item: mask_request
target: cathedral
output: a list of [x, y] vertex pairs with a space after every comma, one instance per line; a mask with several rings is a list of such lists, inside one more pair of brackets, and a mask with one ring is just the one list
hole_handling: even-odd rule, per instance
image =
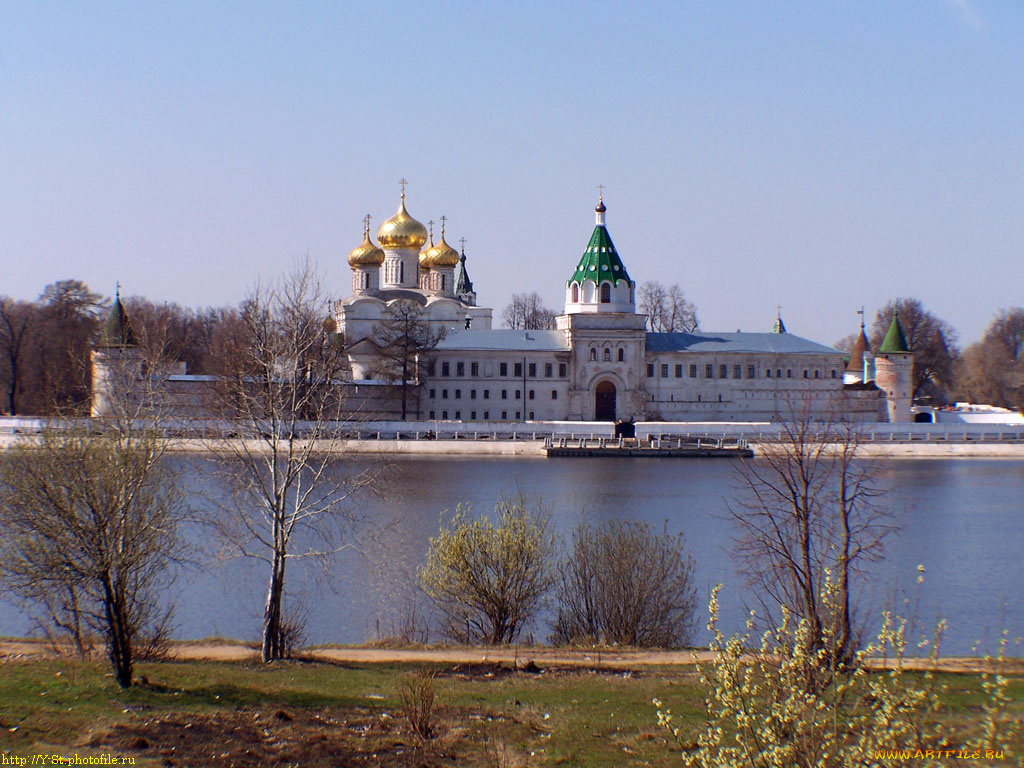
[[351, 385], [359, 394], [363, 413], [381, 418], [393, 412], [384, 402], [394, 391], [394, 377], [381, 376], [380, 329], [394, 302], [413, 302], [435, 341], [422, 353], [409, 410], [409, 419], [480, 421], [770, 421], [810, 409], [812, 414], [861, 422], [910, 421], [912, 357], [897, 319], [876, 355], [860, 343], [848, 360], [841, 351], [787, 332], [780, 315], [770, 333], [726, 332], [648, 333], [646, 315], [636, 312], [636, 286], [609, 234], [603, 197], [596, 203], [594, 229], [565, 283], [565, 307], [552, 330], [509, 330], [492, 328], [492, 309], [480, 306], [466, 267], [466, 255], [446, 243], [445, 220], [442, 216], [439, 238], [407, 212], [404, 181], [398, 211], [379, 226], [375, 245], [366, 218], [362, 243], [351, 251], [352, 295], [334, 304], [335, 322], [345, 341], [352, 373]]

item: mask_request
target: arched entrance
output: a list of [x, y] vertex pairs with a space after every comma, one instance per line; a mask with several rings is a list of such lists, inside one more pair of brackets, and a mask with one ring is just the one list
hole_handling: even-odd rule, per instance
[[609, 381], [602, 381], [597, 386], [595, 390], [595, 421], [614, 421], [616, 418], [616, 389], [614, 384]]
[[920, 412], [915, 414], [914, 421], [916, 423], [934, 423], [933, 415], [929, 412]]

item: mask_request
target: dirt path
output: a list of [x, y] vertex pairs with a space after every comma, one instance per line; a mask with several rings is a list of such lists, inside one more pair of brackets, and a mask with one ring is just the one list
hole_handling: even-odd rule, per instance
[[[570, 667], [590, 669], [619, 669], [628, 670], [654, 666], [686, 666], [711, 660], [711, 653], [705, 650], [659, 651], [631, 650], [596, 650], [532, 647], [486, 648], [442, 647], [415, 649], [406, 649], [344, 646], [316, 648], [303, 653], [304, 658], [337, 663], [362, 664], [426, 663], [455, 664], [506, 664], [524, 667], [531, 663], [540, 667]], [[256, 646], [225, 643], [180, 643], [172, 647], [172, 657], [181, 660], [204, 661], [254, 661], [260, 657]], [[47, 643], [30, 640], [0, 640], [0, 661], [55, 658], [55, 654]], [[906, 659], [903, 666], [908, 669], [933, 669], [952, 672], [979, 672], [992, 667], [984, 659], [971, 657], [941, 659], [936, 666], [927, 659]], [[1024, 675], [1024, 659], [1014, 658], [1006, 661], [1002, 671]], [[872, 660], [868, 665], [874, 669], [889, 666], [882, 660]]]

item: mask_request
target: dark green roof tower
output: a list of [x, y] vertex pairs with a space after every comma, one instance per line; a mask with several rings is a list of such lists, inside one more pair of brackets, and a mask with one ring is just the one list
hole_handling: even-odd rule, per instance
[[630, 278], [605, 225], [606, 207], [601, 196], [595, 209], [596, 219], [595, 227], [584, 251], [566, 285], [566, 313], [587, 312], [635, 313], [635, 284]]
[[781, 307], [777, 311], [777, 317], [775, 322], [772, 327], [772, 333], [779, 334], [783, 334], [788, 333], [781, 317]]
[[878, 350], [878, 354], [890, 354], [911, 353], [905, 334], [899, 321], [899, 314], [897, 309], [893, 315], [892, 321], [884, 339]]
[[136, 336], [131, 325], [126, 311], [121, 303], [118, 286], [115, 295], [115, 299], [101, 329], [98, 346], [107, 348], [116, 347], [134, 347], [138, 345]]

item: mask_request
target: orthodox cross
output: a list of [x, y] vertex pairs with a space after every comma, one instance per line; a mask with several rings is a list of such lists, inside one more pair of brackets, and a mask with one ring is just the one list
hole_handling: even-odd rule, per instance
[[598, 185], [597, 187], [599, 191], [599, 200], [603, 200], [603, 189], [606, 187], [603, 185]]
[[401, 191], [401, 196], [404, 201], [406, 195], [405, 191], [408, 181], [403, 177], [400, 181]]
[[861, 317], [861, 329], [863, 330], [865, 326], [864, 320], [865, 318], [865, 309], [863, 305], [857, 312]]
[[370, 229], [370, 224], [371, 216], [369, 213], [364, 216], [363, 220], [364, 226], [364, 237], [368, 236]]
[[443, 214], [440, 218], [441, 226], [441, 232], [442, 238], [444, 237], [446, 226], [447, 217]]
[[464, 255], [465, 245], [467, 241], [465, 237], [461, 237], [458, 242], [460, 243], [461, 251]]
[[434, 223], [433, 219], [428, 221], [430, 237], [430, 242], [433, 243], [433, 227]]

